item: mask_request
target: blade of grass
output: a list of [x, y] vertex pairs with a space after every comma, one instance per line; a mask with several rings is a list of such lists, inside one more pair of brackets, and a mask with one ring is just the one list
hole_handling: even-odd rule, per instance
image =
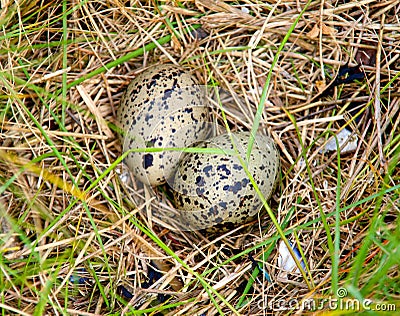
[[[130, 312], [125, 313], [125, 315], [141, 315], [146, 314], [146, 315], [150, 313], [156, 312], [160, 314], [162, 312], [161, 311], [175, 308], [175, 309], [179, 307], [195, 301], [195, 299], [193, 298], [187, 300], [169, 304], [154, 307], [141, 310], [136, 310], [132, 307]], [[123, 304], [127, 304], [127, 303], [120, 300]], [[111, 315], [115, 315], [116, 316], [121, 314], [109, 314]]]
[[[67, 45], [68, 37], [68, 23], [67, 16], [68, 18], [67, 9], [67, 0], [63, 0], [62, 7], [62, 28], [63, 32], [62, 39], [62, 67], [64, 70], [68, 68], [68, 43]], [[61, 97], [62, 102], [61, 121], [62, 125], [65, 125], [66, 111], [67, 101], [66, 103], [67, 95], [67, 73], [68, 72], [64, 71], [62, 75], [62, 99]]]
[[[352, 286], [356, 286], [360, 283], [360, 278], [363, 272], [363, 266], [373, 243], [374, 243], [376, 232], [380, 231], [381, 227], [386, 225], [381, 221], [384, 215], [381, 212], [382, 202], [386, 192], [390, 192], [395, 190], [399, 190], [400, 184], [394, 186], [390, 186], [391, 181], [392, 173], [396, 170], [394, 166], [397, 166], [400, 159], [400, 149], [398, 149], [390, 163], [388, 170], [388, 172], [385, 176], [381, 186], [381, 190], [377, 193], [373, 195], [376, 199], [373, 217], [367, 234], [364, 238], [361, 246], [352, 266], [349, 274], [347, 279], [351, 284]], [[382, 271], [384, 271], [382, 268], [381, 270], [377, 270], [377, 274], [382, 277], [383, 277]], [[396, 246], [398, 246], [400, 243], [399, 239]]]
[[[297, 266], [302, 274], [307, 285], [311, 290], [311, 285], [308, 280], [304, 270], [301, 267], [300, 261], [298, 259], [289, 243], [272, 210], [269, 206], [265, 198], [259, 188], [253, 177], [253, 175], [249, 172], [247, 163], [250, 157], [247, 151], [246, 157], [246, 161], [242, 159], [238, 151], [234, 140], [232, 135], [230, 131], [229, 125], [220, 99], [217, 87], [215, 81], [210, 74], [212, 85], [215, 89], [215, 95], [216, 93], [218, 103], [221, 111], [221, 115], [225, 124], [225, 127], [230, 137], [231, 142], [237, 158], [242, 166], [253, 187], [260, 198], [263, 206], [266, 210], [268, 214], [275, 226], [279, 234], [286, 245]], [[253, 138], [253, 144], [256, 137], [254, 135], [251, 135], [250, 139]], [[250, 143], [248, 149], [251, 148]]]
[[[256, 279], [260, 272], [260, 270], [258, 269], [254, 269], [251, 276], [248, 281], [244, 291], [243, 292], [240, 297], [238, 302], [235, 307], [238, 309], [244, 306], [247, 302], [244, 304], [245, 299], [247, 294], [251, 288]], [[262, 261], [265, 262], [267, 261], [269, 257], [276, 245], [279, 239], [278, 239], [274, 241], [273, 241], [262, 254]], [[283, 230], [284, 229], [285, 229], [288, 223], [289, 223], [296, 208], [296, 206], [292, 206], [291, 208], [284, 219], [281, 226]]]
[[212, 294], [213, 294], [230, 309], [233, 314], [238, 315], [240, 314], [237, 311], [224, 297], [211, 286], [210, 286], [202, 276], [188, 266], [188, 264], [183, 260], [171, 249], [156, 235], [150, 230], [144, 226], [138, 221], [132, 217], [130, 219], [134, 225], [138, 228], [150, 238], [162, 249], [170, 256], [173, 258], [181, 265], [192, 275], [199, 281], [206, 291], [210, 299], [214, 305], [217, 309], [220, 315], [224, 315], [224, 314]]
[[[49, 2], [36, 8], [39, 9], [35, 11], [31, 14], [25, 17], [20, 23], [16, 23], [10, 27], [10, 30], [0, 37], [0, 41], [5, 39], [9, 39], [14, 37], [27, 36], [35, 32], [43, 30], [43, 26], [37, 26], [37, 23], [29, 24], [28, 21], [32, 19], [42, 11], [43, 11], [53, 4], [52, 2]], [[90, 0], [81, 0], [78, 4], [67, 11], [67, 15], [71, 14], [89, 1]], [[63, 16], [59, 16], [52, 20], [45, 20], [45, 26], [47, 27], [52, 26], [62, 20]], [[22, 23], [23, 27], [20, 27]], [[1, 25], [2, 20], [0, 24]]]
[[257, 110], [252, 127], [247, 152], [247, 160], [249, 159], [255, 139], [255, 136], [259, 127], [263, 110], [265, 106], [268, 91], [270, 83], [272, 77], [272, 73], [274, 68], [277, 63], [285, 44], [286, 44], [295, 28], [312, 2], [312, 0], [308, 0], [308, 2], [304, 6], [302, 10], [298, 15], [293, 23], [290, 27], [282, 41], [279, 47], [277, 52], [274, 56], [273, 60], [264, 85]]
[[[301, 152], [301, 156], [303, 157], [306, 167], [309, 179], [315, 199], [317, 203], [321, 218], [327, 237], [328, 248], [332, 259], [335, 254], [334, 251], [334, 246], [330, 232], [330, 229], [326, 219], [326, 216], [322, 208], [322, 205], [319, 197], [314, 183], [312, 174], [308, 160], [306, 154], [307, 150], [304, 146], [300, 132], [295, 119], [293, 115], [284, 108], [283, 109], [294, 126], [297, 134], [298, 140], [302, 148]], [[291, 249], [290, 245], [287, 245], [289, 252]], [[301, 272], [302, 271], [301, 266], [297, 265]], [[292, 255], [293, 259], [297, 259], [296, 256]]]
[[241, 164], [246, 174], [253, 186], [257, 194], [260, 198], [263, 206], [266, 210], [270, 218], [278, 232], [280, 236], [286, 245], [288, 250], [300, 271], [307, 286], [311, 291], [312, 285], [309, 281], [305, 272], [302, 268], [299, 260], [295, 254], [293, 249], [288, 241], [282, 228], [278, 222], [275, 215], [261, 191], [249, 170], [245, 162], [238, 153], [237, 157]]
[[[130, 152], [126, 152], [123, 156], [119, 157], [103, 174], [94, 181], [91, 184], [84, 192], [74, 188], [73, 186], [69, 186], [59, 178], [53, 175], [45, 173], [44, 174], [45, 179], [56, 184], [76, 197], [58, 218], [64, 214], [79, 200], [84, 201], [83, 206], [90, 221], [103, 251], [104, 257], [106, 253], [96, 226], [85, 201], [89, 191], [96, 186], [98, 182], [114, 169], [116, 165], [122, 161]], [[197, 277], [210, 296], [210, 299], [214, 301], [215, 305], [219, 306], [211, 294], [211, 292], [213, 293], [233, 311], [231, 312], [237, 313], [233, 307], [217, 292], [207, 284], [205, 280], [199, 275], [192, 270], [177, 257], [171, 249], [164, 244], [159, 244], [159, 246], [165, 250], [168, 254], [173, 256], [176, 259], [191, 272]], [[38, 174], [43, 173], [42, 169], [37, 169], [30, 163], [24, 165], [24, 167], [33, 172]], [[146, 234], [151, 234], [150, 238], [157, 240], [159, 240], [153, 233], [137, 223], [137, 225], [143, 228]], [[101, 282], [98, 285], [101, 292], [107, 305], [109, 303], [102, 288]], [[57, 217], [47, 228], [43, 233], [44, 234], [58, 222]], [[161, 149], [149, 148], [149, 150], [163, 150]], [[192, 150], [198, 150], [196, 147]], [[105, 262], [107, 262], [107, 258], [105, 257]], [[219, 312], [223, 315], [222, 311]], [[177, 150], [175, 147], [173, 150]], [[17, 162], [15, 161], [11, 159], [11, 161]], [[11, 158], [6, 156], [5, 156], [7, 158]]]
[[[8, 90], [12, 93], [13, 97], [33, 122], [39, 130], [54, 153], [61, 163], [65, 169], [71, 180], [75, 188], [79, 188], [78, 187], [71, 172], [62, 155], [57, 149], [57, 148], [54, 143], [43, 128], [42, 126], [31, 112], [20, 99], [17, 94], [14, 90], [8, 83], [6, 80], [3, 80], [3, 83], [7, 86]], [[0, 78], [2, 78], [1, 75]]]
[[[91, 215], [88, 207], [86, 203], [86, 196], [82, 195], [80, 190], [76, 183], [74, 178], [71, 173], [62, 155], [57, 149], [55, 145], [51, 139], [46, 132], [33, 115], [20, 99], [16, 95], [15, 91], [8, 85], [8, 90], [13, 92], [15, 100], [19, 100], [18, 101], [20, 105], [28, 115], [40, 131], [52, 149], [56, 157], [57, 157], [64, 167], [71, 179], [72, 185], [64, 181], [59, 180], [59, 178], [54, 176], [49, 173], [48, 175], [48, 179], [55, 184], [68, 192], [78, 198], [75, 201], [79, 200], [83, 202], [83, 206], [89, 218], [96, 235], [101, 247], [105, 262], [107, 262], [106, 252], [100, 236], [99, 236], [96, 225]], [[41, 168], [36, 170], [34, 165], [28, 163], [24, 166], [31, 168], [30, 171], [41, 174], [42, 173], [46, 174], [47, 171]], [[106, 303], [108, 306], [108, 300], [103, 292], [101, 292]], [[109, 274], [111, 277], [111, 272], [110, 267], [106, 265], [108, 269]], [[18, 158], [14, 158], [16, 159], [11, 159], [11, 161], [18, 162]], [[62, 214], [65, 214], [69, 208], [67, 207]], [[39, 237], [36, 241], [36, 244], [40, 239]], [[53, 223], [56, 224], [57, 220]], [[6, 83], [8, 82], [2, 81]], [[7, 157], [7, 155], [3, 157]]]
[[[52, 110], [50, 106], [46, 101], [46, 99], [54, 98], [62, 104], [68, 104], [68, 106], [74, 107], [73, 105], [67, 102], [65, 98], [60, 98], [54, 95], [40, 87], [25, 81], [17, 77], [16, 76], [13, 80], [19, 84], [27, 87], [32, 89], [36, 94], [41, 101], [46, 107], [53, 118], [62, 131], [67, 132], [67, 128], [65, 127], [64, 122], [59, 119], [58, 115]], [[88, 160], [89, 156], [82, 148], [74, 138], [70, 136], [66, 137], [66, 141], [70, 141], [74, 149], [82, 155], [84, 159]], [[83, 176], [85, 176], [88, 181], [91, 181], [91, 177], [86, 173], [85, 166], [80, 162], [79, 162], [74, 154], [72, 154], [73, 150], [69, 148], [71, 154], [69, 156], [74, 162], [77, 168], [81, 170]], [[24, 67], [22, 67], [23, 71], [28, 79], [31, 79], [28, 73]], [[16, 92], [12, 90], [12, 94], [16, 94]], [[0, 74], [8, 75], [4, 73], [0, 73]], [[97, 172], [101, 172], [98, 169]], [[44, 94], [45, 98], [42, 97]]]
[[[150, 51], [154, 49], [159, 45], [163, 45], [171, 41], [171, 35], [167, 35], [157, 40], [157, 44], [153, 42], [147, 44], [143, 47], [139, 48], [134, 51], [127, 54], [110, 62], [103, 66], [94, 70], [89, 73], [84, 75], [78, 79], [73, 81], [66, 86], [67, 90], [95, 76], [104, 72], [108, 71], [108, 70], [126, 62], [134, 58], [142, 55], [146, 52]], [[195, 30], [201, 26], [200, 24], [191, 25]], [[60, 93], [55, 93], [58, 94]]]
[[339, 269], [340, 247], [340, 211], [341, 199], [340, 201], [341, 193], [341, 164], [340, 147], [338, 139], [336, 135], [332, 133], [334, 136], [336, 144], [337, 158], [337, 179], [336, 192], [335, 215], [335, 225], [334, 248], [334, 253], [332, 256], [332, 271], [331, 275], [332, 281], [332, 292], [336, 294], [338, 290], [339, 278]]

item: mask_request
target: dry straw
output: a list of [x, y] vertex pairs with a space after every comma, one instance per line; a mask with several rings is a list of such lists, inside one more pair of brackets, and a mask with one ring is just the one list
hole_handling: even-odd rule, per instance
[[[175, 315], [261, 315], [288, 312], [273, 310], [273, 303], [334, 297], [341, 286], [348, 291], [348, 298], [380, 300], [389, 303], [398, 300], [398, 291], [391, 291], [398, 278], [398, 244], [399, 183], [400, 27], [400, 5], [398, 1], [240, 1], [230, 2], [207, 0], [185, 1], [2, 1], [0, 17], [0, 220], [0, 276], [1, 309], [5, 314], [92, 315], [118, 314]], [[129, 187], [122, 185], [119, 176], [122, 158], [115, 125], [115, 115], [123, 90], [134, 76], [148, 66], [157, 63], [178, 63], [195, 75], [202, 84], [215, 84], [221, 87], [224, 116], [216, 106], [213, 115], [218, 126], [226, 124], [234, 131], [254, 128], [273, 137], [281, 152], [282, 182], [269, 204], [287, 238], [299, 248], [308, 265], [304, 273], [284, 276], [277, 265], [279, 234], [264, 211], [251, 222], [227, 232], [214, 233], [177, 231], [152, 214], [176, 211], [163, 187], [151, 193], [132, 177]], [[345, 154], [321, 151], [325, 143], [345, 127], [360, 139], [355, 150]], [[336, 86], [335, 79], [346, 66], [349, 71]], [[295, 311], [303, 314], [301, 303]]]

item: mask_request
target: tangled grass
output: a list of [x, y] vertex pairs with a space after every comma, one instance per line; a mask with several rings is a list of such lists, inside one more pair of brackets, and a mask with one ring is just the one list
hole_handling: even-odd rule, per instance
[[[399, 255], [400, 233], [398, 219], [400, 200], [399, 136], [400, 110], [400, 5], [398, 1], [238, 1], [228, 2], [209, 0], [183, 1], [77, 1], [1, 0], [0, 33], [0, 220], [0, 308], [2, 314], [45, 315], [256, 315], [296, 313], [345, 313], [349, 302], [367, 302], [360, 309], [400, 309]], [[202, 84], [221, 87], [226, 93], [222, 105], [227, 121], [217, 107], [212, 114], [219, 127], [226, 123], [233, 130], [257, 130], [274, 138], [281, 152], [281, 183], [269, 204], [280, 225], [274, 226], [265, 211], [254, 221], [227, 232], [214, 233], [174, 231], [151, 214], [175, 209], [160, 187], [151, 193], [132, 177], [129, 187], [120, 182], [121, 146], [117, 139], [115, 114], [122, 92], [133, 77], [145, 67], [157, 63], [175, 63], [192, 72]], [[283, 236], [296, 244], [306, 264], [303, 275], [296, 273], [283, 274], [277, 263], [278, 245]], [[346, 153], [320, 151], [343, 128], [349, 129], [358, 140], [355, 150]], [[305, 304], [311, 300], [316, 304], [314, 311]], [[329, 304], [340, 298], [337, 308]], [[347, 76], [340, 77], [347, 67]]]

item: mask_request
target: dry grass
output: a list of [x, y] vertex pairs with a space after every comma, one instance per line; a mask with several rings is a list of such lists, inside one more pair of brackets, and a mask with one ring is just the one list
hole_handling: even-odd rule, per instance
[[[279, 300], [335, 297], [338, 286], [344, 286], [351, 297], [389, 303], [399, 301], [400, 289], [398, 272], [400, 235], [398, 225], [399, 199], [400, 47], [400, 5], [398, 1], [311, 1], [280, 52], [279, 47], [306, 3], [302, 1], [284, 2], [237, 1], [229, 2], [200, 0], [194, 1], [14, 1], [2, 0], [0, 46], [1, 131], [0, 146], [1, 221], [0, 236], [0, 309], [3, 314], [57, 314], [96, 315], [112, 314], [183, 315], [261, 315], [275, 313], [267, 304]], [[280, 223], [288, 216], [285, 235], [300, 244], [310, 270], [306, 279], [294, 274], [287, 281], [279, 276], [275, 242], [280, 236], [265, 213], [251, 223], [225, 233], [184, 232], [167, 229], [151, 214], [174, 208], [161, 189], [154, 196], [133, 179], [130, 188], [123, 186], [118, 175], [121, 150], [115, 131], [115, 114], [122, 92], [134, 75], [147, 65], [168, 62], [178, 64], [193, 72], [204, 85], [215, 82], [227, 92], [224, 107], [231, 130], [251, 130], [266, 82], [268, 93], [259, 126], [259, 131], [273, 135], [281, 151], [282, 182], [270, 203]], [[339, 158], [336, 153], [320, 153], [321, 145], [341, 129], [346, 123], [360, 139], [358, 149]], [[332, 87], [340, 65], [361, 65], [365, 80]], [[246, 297], [249, 303], [238, 305], [247, 282], [257, 271], [248, 254], [264, 266], [271, 279], [269, 283], [260, 272]], [[149, 279], [150, 264], [165, 272], [146, 290], [142, 284]], [[279, 57], [269, 80], [268, 73], [278, 52]], [[187, 32], [187, 27], [200, 25], [202, 31]], [[86, 277], [84, 284], [76, 285], [70, 280]], [[170, 298], [165, 303], [156, 299], [160, 293]], [[215, 110], [215, 119], [223, 126], [221, 113]], [[121, 292], [121, 285], [133, 295], [129, 298]]]

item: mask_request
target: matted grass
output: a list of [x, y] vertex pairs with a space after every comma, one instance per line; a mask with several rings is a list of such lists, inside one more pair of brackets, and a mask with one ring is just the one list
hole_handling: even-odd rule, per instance
[[[400, 183], [400, 114], [400, 1], [295, 1], [291, 2], [223, 1], [14, 1], [2, 0], [0, 44], [0, 141], [0, 310], [2, 314], [45, 315], [250, 315], [311, 313], [310, 300], [315, 304], [315, 313], [354, 313], [353, 303], [360, 302], [360, 309], [400, 309], [399, 254], [400, 232], [398, 224]], [[132, 176], [128, 187], [120, 181], [123, 155], [117, 137], [115, 114], [123, 91], [133, 77], [145, 67], [158, 63], [175, 63], [192, 72], [202, 84], [221, 88], [222, 107], [216, 106], [213, 114], [219, 132], [245, 130], [257, 131], [273, 136], [281, 152], [281, 182], [272, 199], [258, 218], [231, 231], [214, 233], [173, 230], [152, 214], [175, 210], [164, 187], [152, 191], [141, 186]], [[291, 274], [285, 279], [277, 265], [278, 245], [283, 237], [297, 245], [306, 264], [304, 274]], [[346, 126], [359, 138], [357, 150], [344, 154], [333, 152], [323, 153], [320, 148]], [[350, 68], [360, 63], [364, 78], [334, 86], [336, 75], [347, 63]]]

